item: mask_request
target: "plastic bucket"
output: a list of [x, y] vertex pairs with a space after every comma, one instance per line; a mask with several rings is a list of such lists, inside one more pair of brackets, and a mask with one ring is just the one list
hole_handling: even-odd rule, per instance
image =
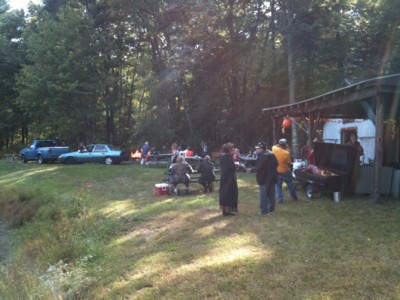
[[168, 195], [170, 193], [169, 186], [167, 183], [157, 183], [159, 184], [155, 184], [155, 195], [157, 196]]
[[334, 202], [338, 203], [339, 201], [340, 203], [341, 197], [341, 192], [334, 192], [333, 194], [334, 198]]

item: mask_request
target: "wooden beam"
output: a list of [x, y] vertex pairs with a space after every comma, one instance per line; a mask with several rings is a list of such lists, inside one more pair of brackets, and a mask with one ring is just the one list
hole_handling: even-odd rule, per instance
[[271, 117], [272, 121], [272, 139], [273, 139], [271, 144], [271, 148], [272, 148], [273, 144], [274, 146], [277, 140], [277, 117], [273, 116]]
[[312, 146], [312, 144], [314, 137], [313, 138], [314, 132], [314, 116], [311, 112], [309, 115], [309, 121], [308, 128], [309, 126], [308, 133], [308, 145]]
[[372, 109], [372, 108], [367, 101], [361, 101], [361, 104], [365, 111], [366, 111], [368, 118], [372, 121], [375, 126], [376, 126], [376, 117]]
[[373, 169], [373, 187], [372, 198], [371, 200], [373, 204], [379, 203], [380, 199], [381, 183], [380, 185], [381, 177], [381, 170], [383, 158], [383, 138], [384, 116], [384, 110], [382, 96], [383, 95], [377, 94], [376, 99], [376, 113], [375, 111], [376, 118], [376, 123], [375, 146], [375, 155]]

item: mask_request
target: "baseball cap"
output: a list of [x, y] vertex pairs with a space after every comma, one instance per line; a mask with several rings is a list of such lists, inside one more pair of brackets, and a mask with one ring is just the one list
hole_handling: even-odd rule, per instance
[[287, 140], [283, 138], [279, 140], [279, 145], [284, 146], [288, 145], [287, 144]]
[[266, 143], [262, 142], [260, 142], [254, 147], [257, 148], [261, 148], [265, 150], [267, 146], [266, 147]]

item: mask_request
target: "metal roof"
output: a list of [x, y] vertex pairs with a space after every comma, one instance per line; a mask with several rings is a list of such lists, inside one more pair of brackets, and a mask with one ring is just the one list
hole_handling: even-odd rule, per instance
[[[262, 111], [269, 114], [274, 117], [280, 117], [289, 116], [293, 117], [302, 116], [306, 116], [312, 113], [318, 113], [320, 117], [329, 118], [361, 118], [365, 119], [374, 117], [371, 113], [375, 111], [375, 105], [376, 97], [380, 96], [385, 102], [389, 102], [389, 105], [385, 105], [387, 112], [399, 114], [400, 78], [400, 73], [395, 75], [385, 76], [367, 80], [356, 83], [309, 99], [291, 104], [284, 105], [261, 109]], [[393, 112], [393, 105], [396, 112]]]

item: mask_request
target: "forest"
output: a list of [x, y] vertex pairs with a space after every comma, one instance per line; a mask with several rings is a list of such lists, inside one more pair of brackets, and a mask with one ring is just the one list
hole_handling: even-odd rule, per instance
[[35, 138], [52, 138], [70, 146], [76, 145], [81, 141], [85, 143], [109, 143], [128, 149], [137, 148], [146, 140], [160, 149], [176, 142], [200, 147], [200, 141], [206, 141], [212, 149], [216, 149], [224, 142], [230, 141], [244, 149], [262, 139], [271, 145], [271, 120], [261, 112], [263, 108], [304, 100], [357, 81], [400, 72], [400, 1], [388, 0], [124, 0], [44, 0], [42, 5], [31, 4], [28, 10], [10, 10], [7, 0], [0, 0], [0, 150], [15, 151]]

